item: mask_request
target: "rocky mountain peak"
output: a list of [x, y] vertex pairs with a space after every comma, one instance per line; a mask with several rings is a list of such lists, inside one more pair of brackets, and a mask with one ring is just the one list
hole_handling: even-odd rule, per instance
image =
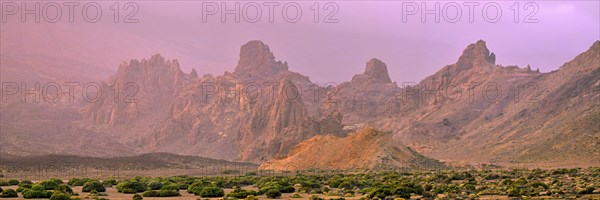
[[468, 45], [466, 49], [464, 50], [457, 63], [460, 66], [469, 68], [475, 66], [487, 65], [488, 64], [495, 65], [496, 58], [495, 54], [490, 52], [486, 45], [486, 42], [482, 40], [478, 40], [476, 43]]
[[135, 92], [134, 100], [123, 101], [119, 100], [116, 103], [114, 99], [121, 99], [123, 98], [105, 88], [101, 97], [98, 103], [91, 104], [86, 113], [85, 117], [89, 118], [98, 124], [123, 125], [134, 121], [141, 117], [155, 115], [153, 116], [163, 115], [171, 103], [173, 99], [191, 80], [188, 75], [181, 71], [180, 65], [177, 60], [167, 60], [159, 54], [154, 54], [150, 58], [140, 60], [134, 59], [129, 62], [124, 62], [120, 65], [116, 74], [109, 80], [109, 84], [118, 87], [121, 93]]
[[193, 68], [192, 69], [190, 73], [191, 77], [194, 78], [198, 78], [198, 74], [196, 70]]
[[379, 59], [374, 58], [367, 62], [367, 63], [364, 74], [377, 80], [379, 80], [383, 82], [391, 82], [387, 69], [387, 65]]
[[127, 63], [122, 63], [119, 67], [116, 77], [118, 79], [127, 79], [127, 81], [143, 81], [149, 78], [156, 78], [160, 75], [177, 76], [182, 76], [183, 72], [181, 71], [180, 66], [177, 60], [166, 60], [159, 54], [154, 54], [148, 59], [142, 59], [141, 61], [134, 59]]
[[367, 62], [366, 67], [364, 73], [355, 75], [352, 79], [352, 82], [369, 83], [391, 83], [391, 80], [388, 73], [387, 69], [387, 65], [379, 59], [373, 58]]
[[287, 66], [280, 62], [275, 62], [275, 57], [268, 46], [261, 41], [255, 40], [247, 43], [242, 46], [240, 50], [240, 57], [235, 72], [263, 71], [276, 72], [282, 70], [287, 70]]

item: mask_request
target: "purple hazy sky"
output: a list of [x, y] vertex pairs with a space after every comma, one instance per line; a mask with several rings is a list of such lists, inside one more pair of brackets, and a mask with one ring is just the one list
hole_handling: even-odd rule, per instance
[[[69, 31], [82, 32], [76, 39], [70, 38], [65, 39], [81, 41], [67, 44], [55, 42], [62, 50], [85, 48], [93, 52], [101, 51], [98, 59], [107, 60], [110, 69], [116, 69], [119, 62], [127, 59], [149, 57], [151, 53], [161, 53], [167, 58], [177, 58], [186, 72], [195, 67], [200, 74], [206, 73], [221, 74], [225, 71], [232, 71], [237, 63], [240, 46], [251, 40], [261, 40], [269, 45], [278, 60], [287, 61], [291, 70], [307, 75], [315, 82], [340, 82], [350, 80], [352, 75], [363, 72], [366, 62], [371, 58], [378, 58], [387, 63], [391, 78], [398, 82], [416, 82], [446, 65], [454, 63], [467, 45], [481, 39], [487, 41], [488, 48], [497, 55], [496, 64], [526, 66], [530, 64], [533, 69], [538, 68], [543, 72], [554, 70], [588, 48], [595, 41], [600, 39], [600, 1], [540, 1], [530, 4], [514, 1], [496, 1], [502, 10], [500, 20], [494, 23], [485, 21], [483, 6], [494, 1], [479, 2], [474, 8], [473, 22], [469, 22], [469, 7], [458, 1], [462, 15], [457, 23], [451, 23], [444, 20], [457, 17], [456, 9], [447, 2], [438, 2], [442, 13], [440, 22], [436, 24], [434, 15], [426, 15], [426, 22], [422, 23], [420, 12], [415, 15], [409, 15], [403, 22], [403, 5], [416, 5], [422, 12], [423, 2], [428, 9], [433, 9], [436, 2], [428, 1], [399, 2], [393, 1], [358, 1], [336, 2], [338, 11], [333, 17], [338, 23], [322, 23], [323, 19], [335, 6], [324, 9], [325, 2], [319, 1], [319, 24], [313, 21], [314, 11], [309, 8], [317, 1], [298, 1], [303, 15], [297, 23], [286, 22], [282, 14], [284, 2], [274, 9], [274, 23], [269, 23], [268, 8], [260, 1], [262, 15], [258, 23], [248, 23], [242, 18], [239, 23], [234, 22], [234, 15], [227, 15], [226, 22], [222, 24], [220, 15], [209, 15], [203, 23], [203, 1], [146, 1], [137, 3], [140, 10], [135, 16], [140, 22], [132, 24], [113, 24], [108, 3], [103, 4], [105, 18], [100, 23], [92, 24], [82, 22], [55, 24], [46, 27], [50, 33], [55, 26], [62, 32]], [[12, 30], [3, 29], [3, 45], [8, 43], [7, 33], [33, 24], [21, 24], [13, 21]], [[524, 23], [525, 18], [533, 13], [531, 20], [538, 19], [538, 23]], [[497, 15], [491, 6], [486, 17], [493, 18]], [[248, 17], [256, 16], [254, 8], [248, 7]], [[514, 21], [516, 7], [519, 11], [518, 23]], [[234, 7], [235, 1], [228, 1], [225, 6]], [[287, 11], [293, 17], [296, 12], [292, 9]], [[30, 37], [26, 34], [16, 34], [20, 37]], [[242, 7], [250, 2], [240, 1]], [[125, 42], [116, 42], [120, 36]], [[113, 52], [105, 49], [122, 49]], [[110, 33], [108, 34], [84, 34], [89, 33]], [[90, 39], [96, 42], [83, 42]]]

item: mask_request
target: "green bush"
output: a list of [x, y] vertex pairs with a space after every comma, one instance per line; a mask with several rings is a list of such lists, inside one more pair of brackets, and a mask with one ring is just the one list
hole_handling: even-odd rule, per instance
[[140, 192], [142, 192], [135, 189], [131, 188], [124, 188], [122, 189], [117, 191], [125, 194], [134, 194]]
[[153, 181], [149, 183], [148, 184], [148, 188], [151, 190], [158, 190], [162, 188], [163, 188], [163, 184], [157, 181]]
[[60, 192], [67, 194], [71, 194], [70, 195], [74, 194], [74, 193], [72, 189], [69, 185], [64, 184], [60, 185], [57, 189], [54, 190]]
[[0, 186], [8, 186], [11, 185], [7, 182], [9, 181], [0, 180]]
[[34, 189], [30, 189], [25, 189], [22, 194], [23, 194], [23, 198], [28, 198], [26, 199], [33, 198], [49, 198], [52, 196], [53, 192], [49, 191], [45, 191], [45, 190], [40, 191], [34, 190], [35, 189], [37, 189], [34, 185], [34, 188]]
[[0, 186], [0, 194], [3, 190]]
[[179, 189], [186, 190], [188, 189], [190, 185], [185, 183], [181, 184], [179, 184]]
[[278, 190], [274, 188], [272, 188], [265, 192], [266, 196], [269, 198], [273, 199], [281, 197], [281, 192]]
[[71, 200], [70, 195], [63, 193], [59, 192], [55, 192], [50, 198], [50, 200]]
[[117, 181], [113, 179], [109, 180], [104, 180], [101, 182], [104, 187], [109, 188], [117, 184]]
[[141, 195], [137, 194], [136, 193], [133, 197], [133, 200], [143, 200], [143, 197]]
[[22, 187], [31, 188], [31, 185], [34, 184], [30, 181], [26, 180], [27, 181], [23, 181], [18, 184], [18, 187]]
[[181, 196], [179, 192], [176, 190], [160, 190], [158, 193], [159, 197], [166, 197]]
[[21, 192], [25, 189], [30, 189], [32, 188], [32, 184], [26, 183], [21, 182], [19, 185], [19, 186], [16, 191], [17, 192]]
[[15, 190], [11, 189], [6, 189], [5, 191], [4, 189], [0, 195], [0, 197], [7, 198], [14, 198], [18, 197], [18, 193]]
[[[279, 181], [269, 181], [271, 182], [261, 183], [257, 184], [260, 189], [260, 193], [266, 193], [268, 190], [275, 189], [282, 193], [291, 193], [295, 192], [295, 188], [288, 183], [287, 182]], [[320, 192], [320, 187], [319, 190]]]
[[135, 181], [125, 181], [117, 184], [116, 188], [118, 192], [129, 194], [137, 193], [138, 192], [142, 192], [146, 191], [147, 186], [145, 184]]
[[166, 197], [181, 196], [179, 192], [175, 190], [162, 190], [158, 191], [154, 190], [149, 190], [142, 193], [143, 198], [144, 197]]
[[149, 190], [142, 193], [143, 198], [144, 197], [158, 197], [159, 195], [158, 191], [153, 190]]
[[36, 184], [32, 185], [31, 189], [34, 191], [44, 191], [45, 189], [43, 185], [39, 184]]
[[160, 189], [165, 190], [172, 190], [179, 191], [179, 186], [176, 184], [169, 184], [164, 186]]
[[87, 181], [88, 183], [89, 179], [82, 179], [76, 178], [73, 178], [69, 179], [69, 180], [67, 184], [73, 186], [83, 186]]
[[374, 198], [376, 197], [380, 199], [385, 199], [385, 197], [394, 195], [393, 194], [393, 192], [388, 188], [376, 188], [369, 193], [369, 198]]
[[[322, 189], [322, 185], [314, 180], [310, 180], [308, 181], [303, 181], [301, 184], [300, 190], [302, 191], [306, 191], [307, 193], [314, 190], [316, 193], [320, 193], [322, 192], [321, 187]], [[286, 193], [287, 192], [281, 191], [282, 192]]]
[[52, 178], [48, 181], [52, 181], [58, 184], [58, 185], [63, 184], [63, 183], [62, 179], [56, 178]]
[[[421, 185], [418, 185], [413, 182], [402, 182], [394, 189], [393, 190], [393, 194], [396, 194], [398, 197], [403, 198], [409, 199], [411, 197], [411, 193], [414, 193], [419, 195], [423, 194], [423, 189]], [[468, 175], [461, 175], [466, 177]], [[469, 175], [471, 174], [465, 173]]]
[[521, 196], [523, 192], [518, 188], [514, 187], [509, 187], [506, 192], [507, 193], [509, 197], [516, 197]]
[[258, 196], [258, 192], [257, 191], [249, 190], [245, 190], [237, 188], [235, 190], [227, 194], [228, 197], [234, 197], [239, 199], [240, 198], [245, 198], [250, 195]]
[[48, 180], [44, 181], [40, 182], [40, 183], [44, 188], [46, 190], [53, 190], [57, 188], [60, 184], [54, 181], [50, 180]]
[[89, 181], [83, 185], [82, 190], [82, 192], [92, 192], [90, 191], [95, 190], [98, 192], [105, 192], [106, 190], [106, 189], [100, 182], [96, 180], [91, 180], [93, 181]]
[[224, 195], [224, 190], [220, 188], [216, 187], [204, 187], [200, 193], [200, 196], [203, 197], [223, 197]]
[[11, 185], [18, 185], [20, 182], [19, 181], [14, 179], [10, 179], [9, 181], [8, 179], [8, 184]]
[[246, 197], [245, 200], [258, 200], [258, 198], [253, 195], [250, 195]]
[[210, 185], [203, 182], [194, 182], [187, 188], [188, 193], [196, 195], [200, 195], [201, 192], [204, 187], [208, 186]]

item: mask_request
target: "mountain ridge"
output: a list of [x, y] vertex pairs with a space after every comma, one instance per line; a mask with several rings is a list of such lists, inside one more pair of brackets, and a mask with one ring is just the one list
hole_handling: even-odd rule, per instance
[[[317, 85], [304, 75], [291, 71], [287, 63], [275, 60], [275, 55], [265, 43], [255, 40], [242, 45], [237, 66], [232, 73], [227, 72], [220, 76], [200, 75], [194, 70], [188, 74], [181, 71], [177, 60], [167, 60], [157, 54], [149, 58], [122, 63], [115, 75], [103, 84], [105, 95], [98, 102], [65, 109], [74, 120], [68, 121], [68, 126], [83, 133], [82, 138], [106, 137], [104, 145], [118, 150], [109, 152], [133, 154], [152, 152], [166, 152], [259, 163], [275, 159], [280, 160], [295, 153], [293, 148], [312, 138], [345, 138], [364, 127], [375, 127], [383, 132], [391, 132], [389, 139], [432, 159], [470, 163], [490, 162], [508, 164], [520, 161], [534, 163], [546, 162], [559, 165], [562, 161], [582, 166], [599, 165], [594, 159], [600, 157], [599, 131], [592, 125], [599, 112], [598, 100], [600, 64], [600, 41], [596, 41], [590, 48], [553, 72], [541, 73], [525, 68], [497, 65], [495, 54], [489, 50], [483, 40], [468, 45], [455, 63], [443, 67], [414, 86], [399, 86], [389, 78], [388, 67], [383, 61], [373, 58], [366, 63], [364, 72], [358, 73], [350, 80], [333, 87]], [[13, 153], [23, 151], [17, 144], [27, 144], [27, 138], [36, 134], [38, 129], [19, 137], [13, 133], [26, 129], [27, 125], [19, 125], [18, 121], [32, 116], [15, 114], [16, 119], [3, 119], [3, 129], [12, 133], [2, 135], [3, 151]], [[121, 88], [131, 82], [138, 84], [138, 102], [112, 101], [118, 96], [111, 94], [109, 87], [119, 84]], [[35, 148], [25, 151], [29, 154], [65, 151], [49, 147], [45, 150]], [[20, 108], [8, 109], [5, 105], [2, 111], [17, 112]], [[74, 141], [74, 146], [84, 146], [83, 141]], [[68, 133], [52, 132], [60, 136], [73, 134]], [[568, 158], [555, 158], [556, 153]], [[45, 118], [44, 122], [59, 124]], [[94, 156], [102, 151], [92, 151]]]

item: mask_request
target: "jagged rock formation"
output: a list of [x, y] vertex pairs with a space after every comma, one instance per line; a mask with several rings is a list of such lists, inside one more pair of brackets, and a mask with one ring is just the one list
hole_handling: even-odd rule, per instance
[[[165, 122], [151, 131], [152, 133], [139, 139], [136, 143], [144, 147], [149, 151], [162, 151], [195, 154], [201, 152], [203, 156], [250, 161], [260, 161], [286, 155], [289, 148], [306, 139], [318, 134], [328, 134], [344, 135], [340, 119], [336, 121], [328, 117], [315, 117], [317, 100], [313, 90], [318, 86], [312, 84], [308, 78], [297, 73], [289, 71], [284, 63], [274, 60], [274, 56], [268, 46], [259, 41], [252, 41], [242, 46], [240, 50], [240, 60], [234, 72], [215, 77], [207, 76], [199, 79], [176, 98], [173, 102]], [[182, 150], [181, 146], [190, 146]], [[328, 90], [321, 88], [316, 88], [324, 91]]]
[[164, 116], [166, 109], [170, 105], [173, 98], [188, 84], [197, 76], [185, 74], [181, 70], [177, 60], [166, 60], [157, 53], [149, 59], [137, 60], [132, 60], [128, 63], [122, 63], [117, 72], [108, 83], [101, 86], [102, 90], [102, 94], [96, 102], [91, 104], [84, 117], [89, 119], [98, 125], [107, 124], [111, 126], [125, 125], [129, 125], [139, 118], [155, 115]]
[[355, 75], [350, 82], [346, 82], [342, 83], [332, 90], [327, 93], [326, 97], [323, 101], [320, 108], [322, 113], [340, 113], [343, 117], [343, 124], [352, 124], [361, 123], [382, 116], [392, 115], [396, 111], [388, 109], [392, 106], [390, 104], [400, 90], [396, 83], [392, 83], [389, 77], [386, 64], [376, 58], [372, 58], [366, 65], [364, 73]]
[[251, 41], [243, 45], [240, 50], [240, 57], [236, 68], [234, 72], [240, 74], [248, 73], [252, 74], [261, 73], [272, 74], [276, 74], [280, 72], [289, 70], [287, 64], [280, 61], [275, 61], [275, 57], [268, 46], [261, 41], [254, 40], [256, 41]]
[[309, 117], [300, 95], [299, 91], [294, 83], [290, 79], [283, 77], [280, 82], [278, 90], [272, 103], [255, 105], [250, 115], [250, 119], [244, 125], [241, 145], [244, 147], [239, 157], [244, 160], [253, 160], [258, 159], [262, 160], [287, 154], [290, 147], [319, 133], [320, 131], [313, 120]]
[[386, 64], [378, 59], [374, 58], [367, 63], [364, 73], [355, 75], [352, 80], [355, 82], [366, 81], [378, 82], [385, 83], [391, 83], [391, 80], [388, 73]]
[[[102, 95], [96, 103], [78, 104], [74, 107], [54, 106], [18, 106], [2, 104], [2, 151], [14, 154], [61, 153], [73, 149], [82, 149], [81, 155], [163, 152], [205, 156], [214, 158], [260, 162], [276, 158], [284, 163], [311, 161], [303, 152], [313, 152], [320, 144], [335, 141], [349, 145], [355, 145], [347, 133], [363, 127], [374, 127], [392, 135], [366, 141], [365, 151], [381, 152], [387, 146], [391, 148], [402, 144], [426, 156], [441, 160], [471, 163], [486, 162], [509, 165], [519, 162], [542, 164], [550, 166], [598, 166], [600, 154], [600, 130], [597, 125], [600, 118], [600, 41], [595, 42], [591, 48], [553, 72], [541, 73], [525, 68], [497, 65], [495, 55], [489, 51], [485, 42], [481, 40], [467, 46], [456, 63], [447, 66], [413, 86], [399, 87], [389, 78], [387, 64], [374, 58], [367, 63], [364, 72], [335, 87], [323, 87], [313, 84], [307, 76], [290, 71], [287, 62], [276, 61], [269, 47], [260, 41], [252, 41], [242, 46], [238, 64], [233, 72], [217, 76], [208, 74], [200, 76], [194, 69], [190, 74], [182, 73], [176, 60], [168, 61], [158, 55], [142, 61], [133, 60], [120, 66], [119, 71], [102, 88]], [[130, 90], [123, 90], [129, 81], [137, 84], [136, 102], [122, 102]], [[35, 146], [43, 141], [55, 141], [62, 139], [70, 139], [70, 144]], [[372, 155], [413, 155], [399, 147], [390, 154], [367, 154]], [[53, 127], [47, 136], [31, 127]], [[110, 87], [116, 85], [121, 89], [118, 97]], [[334, 162], [325, 159], [311, 165], [326, 166], [319, 162]], [[331, 154], [349, 160], [347, 154]], [[300, 143], [301, 150], [289, 150]], [[376, 158], [366, 163], [381, 163]], [[39, 115], [21, 110], [35, 110]]]
[[485, 66], [488, 64], [495, 65], [495, 60], [496, 58], [494, 53], [490, 53], [489, 49], [487, 47], [486, 42], [482, 40], [478, 40], [476, 43], [468, 45], [466, 49], [464, 50], [457, 63], [457, 66], [464, 68], [479, 67]]
[[364, 128], [359, 131], [350, 134], [346, 137], [338, 137], [330, 135], [319, 135], [304, 141], [293, 148], [290, 152], [288, 157], [281, 159], [275, 159], [264, 163], [258, 168], [265, 170], [288, 170], [290, 171], [312, 169], [327, 169], [334, 170], [357, 169], [394, 169], [403, 168], [407, 169], [442, 168], [443, 164], [435, 160], [427, 158], [391, 139], [391, 134], [378, 131], [372, 128]]

